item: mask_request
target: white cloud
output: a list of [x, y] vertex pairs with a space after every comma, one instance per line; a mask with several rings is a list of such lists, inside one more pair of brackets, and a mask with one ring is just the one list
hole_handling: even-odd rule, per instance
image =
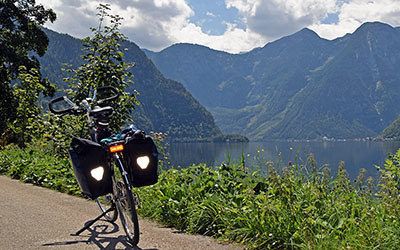
[[[379, 21], [387, 23], [393, 26], [400, 26], [400, 0], [302, 0], [225, 0], [227, 8], [236, 8], [242, 16], [249, 29], [254, 32], [263, 35], [265, 39], [269, 41], [295, 32], [305, 27], [309, 27], [318, 33], [321, 37], [333, 39], [355, 31], [362, 23], [370, 21]], [[330, 14], [337, 15], [338, 19], [336, 23], [326, 24], [322, 21]]]
[[[396, 26], [400, 25], [400, 0], [301, 0], [225, 0], [226, 7], [238, 9], [239, 17], [244, 23], [243, 28], [231, 23], [226, 23], [226, 31], [221, 35], [213, 35], [202, 30], [201, 23], [194, 23], [189, 20], [196, 13], [189, 5], [186, 0], [103, 0], [111, 5], [112, 13], [118, 14], [124, 18], [122, 30], [125, 35], [140, 46], [154, 50], [160, 50], [174, 43], [181, 42], [200, 44], [216, 49], [236, 53], [250, 50], [255, 47], [262, 46], [267, 42], [295, 32], [305, 27], [309, 27], [316, 31], [321, 37], [332, 38], [343, 35], [348, 32], [352, 32], [365, 21], [383, 21]], [[49, 28], [78, 37], [90, 35], [89, 27], [97, 26], [96, 8], [99, 4], [99, 0], [36, 0], [40, 3], [52, 8], [57, 12], [58, 18], [54, 24], [48, 24]], [[334, 24], [323, 24], [322, 21], [331, 13], [338, 13], [338, 22]], [[207, 15], [219, 15], [211, 12]]]
[[192, 43], [204, 45], [216, 49], [236, 53], [250, 50], [256, 47], [264, 45], [266, 41], [262, 36], [256, 33], [251, 31], [238, 28], [233, 24], [227, 23], [227, 29], [223, 35], [211, 35], [203, 33], [200, 27], [193, 24], [189, 24], [177, 29], [172, 29], [171, 32], [178, 41], [182, 41]]
[[315, 23], [325, 18], [330, 13], [335, 12], [337, 7], [336, 0], [305, 0], [301, 1], [297, 0], [270, 0], [266, 1], [260, 0], [226, 0], [226, 6], [229, 8], [236, 8], [243, 17], [249, 28], [253, 31], [264, 36], [269, 40], [278, 38], [290, 34]]
[[[105, 0], [101, 2], [110, 4], [111, 14], [117, 14], [124, 18], [122, 26], [122, 29], [129, 39], [137, 43], [142, 46], [150, 47], [152, 49], [157, 49], [169, 45], [174, 42], [166, 31], [170, 25], [178, 23], [184, 23], [194, 13], [184, 0]], [[57, 31], [67, 33], [80, 38], [86, 36], [90, 35], [90, 27], [95, 27], [97, 23], [96, 9], [101, 1], [93, 0], [39, 0], [37, 2], [53, 9], [57, 14], [57, 20], [52, 24], [47, 24], [48, 27]]]
[[358, 0], [353, 0], [346, 3], [343, 3], [338, 10], [338, 22], [333, 24], [325, 24], [317, 23], [309, 27], [314, 30], [321, 36], [325, 38], [332, 39], [355, 31], [362, 23], [372, 21], [379, 21], [387, 23], [393, 26], [400, 26], [400, 0], [378, 0], [374, 1]]
[[46, 7], [52, 8], [57, 14], [57, 20], [53, 23], [49, 23], [45, 25], [49, 28], [61, 32], [69, 34], [76, 37], [82, 37], [90, 35], [90, 27], [94, 27], [97, 23], [96, 18], [96, 7], [93, 3], [80, 0], [65, 1], [59, 0], [37, 0], [37, 3], [42, 4]]
[[[185, 42], [205, 45], [215, 49], [228, 51], [235, 53], [251, 49], [257, 46], [262, 46], [266, 41], [262, 36], [248, 29], [240, 29], [232, 24], [227, 24], [225, 33], [221, 35], [210, 35], [202, 30], [200, 26], [189, 21], [194, 12], [185, 0], [106, 0], [111, 6], [112, 12], [117, 14], [124, 18], [122, 29], [123, 33], [131, 40], [143, 47], [155, 50], [160, 50], [174, 43]], [[57, 31], [70, 34], [77, 37], [83, 37], [90, 34], [89, 27], [93, 27], [97, 25], [96, 8], [100, 2], [96, 0], [38, 0], [38, 2], [55, 10], [58, 16], [57, 21], [53, 24], [47, 24], [48, 27]]]

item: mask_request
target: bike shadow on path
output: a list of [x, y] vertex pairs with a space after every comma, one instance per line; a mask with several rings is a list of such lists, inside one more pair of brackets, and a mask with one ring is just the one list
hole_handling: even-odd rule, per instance
[[[127, 239], [123, 230], [119, 231], [119, 226], [113, 222], [101, 221], [102, 223], [86, 230], [85, 232], [89, 232], [89, 234], [82, 233], [79, 237], [89, 237], [85, 240], [83, 239], [77, 240], [73, 240], [56, 242], [41, 244], [45, 247], [63, 246], [68, 246], [77, 244], [81, 244], [96, 245], [100, 249], [118, 249], [141, 250], [158, 250], [156, 249], [143, 249], [137, 246], [133, 247], [128, 243]], [[110, 235], [118, 232], [122, 235]], [[89, 220], [86, 224], [90, 222]]]

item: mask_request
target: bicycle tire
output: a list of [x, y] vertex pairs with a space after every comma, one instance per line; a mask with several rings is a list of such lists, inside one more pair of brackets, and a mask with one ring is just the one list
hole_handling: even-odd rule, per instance
[[[112, 195], [111, 194], [107, 194], [107, 195], [96, 198], [95, 200], [99, 208], [102, 213], [104, 212], [110, 208], [110, 206], [115, 206]], [[109, 222], [114, 222], [116, 221], [118, 217], [118, 213], [117, 209], [115, 209], [110, 212], [104, 215], [105, 220]]]
[[121, 181], [114, 182], [116, 186], [115, 191], [116, 191], [115, 200], [116, 205], [119, 215], [120, 220], [128, 239], [128, 242], [134, 246], [138, 245], [139, 239], [139, 224], [136, 209], [136, 205], [134, 201], [132, 193], [126, 184]]

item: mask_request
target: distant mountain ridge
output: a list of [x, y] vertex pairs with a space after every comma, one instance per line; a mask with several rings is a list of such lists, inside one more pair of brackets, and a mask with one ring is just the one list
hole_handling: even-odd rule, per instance
[[[141, 103], [134, 112], [134, 122], [140, 128], [148, 132], [153, 131], [167, 133], [169, 139], [177, 141], [185, 141], [210, 140], [216, 137], [221, 138], [222, 134], [220, 130], [216, 125], [212, 116], [180, 83], [173, 80], [166, 79], [140, 49], [134, 42], [127, 41], [122, 46], [127, 49], [124, 59], [128, 62], [134, 62], [135, 66], [131, 70], [134, 76], [134, 84], [127, 90], [131, 91], [136, 90], [141, 94], [137, 97]], [[62, 80], [66, 73], [61, 70], [64, 64], [70, 64], [75, 68], [82, 63], [81, 57], [81, 53], [82, 44], [80, 40], [65, 34], [60, 34], [51, 30], [45, 29], [46, 34], [49, 38], [49, 45], [48, 50], [44, 56], [39, 58], [43, 75], [55, 82], [61, 87], [65, 87], [65, 83]]]
[[241, 133], [255, 140], [276, 139], [315, 139], [324, 137], [345, 138], [355, 138], [376, 136], [399, 115], [400, 91], [400, 29], [383, 23], [373, 22], [361, 25], [355, 32], [333, 40], [322, 39], [312, 30], [304, 29], [292, 35], [285, 37], [243, 54], [232, 54], [213, 50], [203, 46], [187, 44], [177, 44], [158, 52], [146, 52], [149, 57], [166, 77], [179, 81], [204, 105], [209, 109], [214, 116], [217, 124], [224, 132]]

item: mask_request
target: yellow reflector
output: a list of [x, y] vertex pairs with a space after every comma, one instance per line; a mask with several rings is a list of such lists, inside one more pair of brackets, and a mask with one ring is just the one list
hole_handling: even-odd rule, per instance
[[120, 144], [111, 146], [110, 147], [109, 149], [111, 153], [113, 153], [120, 152], [124, 150], [124, 146], [123, 144]]

